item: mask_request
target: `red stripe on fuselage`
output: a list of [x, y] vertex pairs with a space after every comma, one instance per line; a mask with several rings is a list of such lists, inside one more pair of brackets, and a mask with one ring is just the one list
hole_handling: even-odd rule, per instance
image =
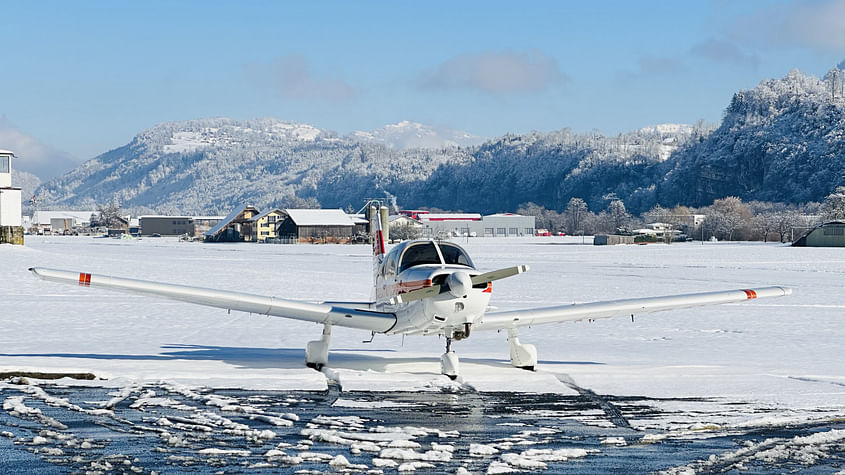
[[423, 288], [431, 287], [433, 282], [429, 279], [425, 279], [425, 280], [401, 282], [394, 284], [391, 288], [391, 294], [396, 295], [409, 292]]

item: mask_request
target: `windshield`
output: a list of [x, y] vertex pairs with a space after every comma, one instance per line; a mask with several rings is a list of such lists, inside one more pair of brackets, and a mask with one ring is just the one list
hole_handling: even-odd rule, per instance
[[401, 262], [399, 270], [400, 273], [405, 270], [412, 267], [425, 264], [441, 264], [440, 258], [434, 243], [429, 241], [417, 243], [412, 245], [405, 250], [401, 258]]
[[440, 244], [440, 249], [444, 259], [445, 264], [460, 265], [471, 267], [474, 267], [472, 262], [467, 253], [460, 247], [450, 243], [442, 242]]

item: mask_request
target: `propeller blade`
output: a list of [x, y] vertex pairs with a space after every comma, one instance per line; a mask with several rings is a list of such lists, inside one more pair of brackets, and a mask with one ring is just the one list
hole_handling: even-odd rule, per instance
[[510, 267], [492, 271], [472, 277], [472, 285], [478, 285], [509, 277], [529, 271], [529, 266], [525, 265], [519, 265], [521, 266]]
[[[449, 291], [449, 285], [445, 284], [434, 285], [404, 293], [397, 295], [390, 300], [391, 304], [403, 303], [435, 297], [444, 292]], [[472, 285], [479, 285], [509, 277], [528, 271], [529, 267], [525, 265], [518, 266], [501, 269], [485, 273], [471, 278]]]
[[441, 290], [446, 290], [440, 285], [434, 285], [430, 287], [426, 287], [397, 295], [391, 299], [391, 303], [394, 304], [414, 301], [437, 296], [441, 293]]

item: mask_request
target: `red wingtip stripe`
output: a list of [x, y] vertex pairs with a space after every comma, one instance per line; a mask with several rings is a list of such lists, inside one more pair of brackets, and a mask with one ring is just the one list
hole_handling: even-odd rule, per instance
[[85, 273], [80, 273], [79, 276], [79, 285], [84, 286], [90, 286], [91, 278], [91, 274]]
[[492, 282], [488, 282], [487, 285], [487, 286], [483, 292], [484, 293], [492, 293]]
[[757, 294], [756, 291], [748, 289], [745, 289], [744, 292], [746, 293], [747, 297], [747, 299], [755, 299], [757, 298]]

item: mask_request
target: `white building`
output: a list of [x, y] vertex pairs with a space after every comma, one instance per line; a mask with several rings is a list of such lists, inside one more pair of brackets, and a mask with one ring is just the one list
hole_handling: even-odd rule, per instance
[[39, 234], [46, 233], [62, 233], [69, 229], [71, 230], [76, 227], [85, 227], [90, 225], [90, 220], [91, 216], [100, 214], [97, 210], [84, 210], [80, 211], [70, 210], [39, 210], [33, 217], [27, 219], [26, 228]]
[[0, 150], [0, 243], [6, 242], [16, 244], [23, 244], [23, 232], [21, 212], [21, 188], [12, 187], [12, 177], [11, 160], [14, 155], [12, 151]]
[[455, 214], [419, 214], [418, 217], [423, 226], [423, 236], [428, 237], [465, 236], [505, 237], [526, 236], [533, 236], [535, 231], [535, 216], [526, 216], [510, 213], [503, 213], [483, 216], [476, 213], [457, 213]]
[[12, 181], [11, 160], [14, 155], [12, 151], [0, 150], [0, 226], [9, 226], [18, 227], [22, 226], [21, 217], [21, 188], [12, 187]]

